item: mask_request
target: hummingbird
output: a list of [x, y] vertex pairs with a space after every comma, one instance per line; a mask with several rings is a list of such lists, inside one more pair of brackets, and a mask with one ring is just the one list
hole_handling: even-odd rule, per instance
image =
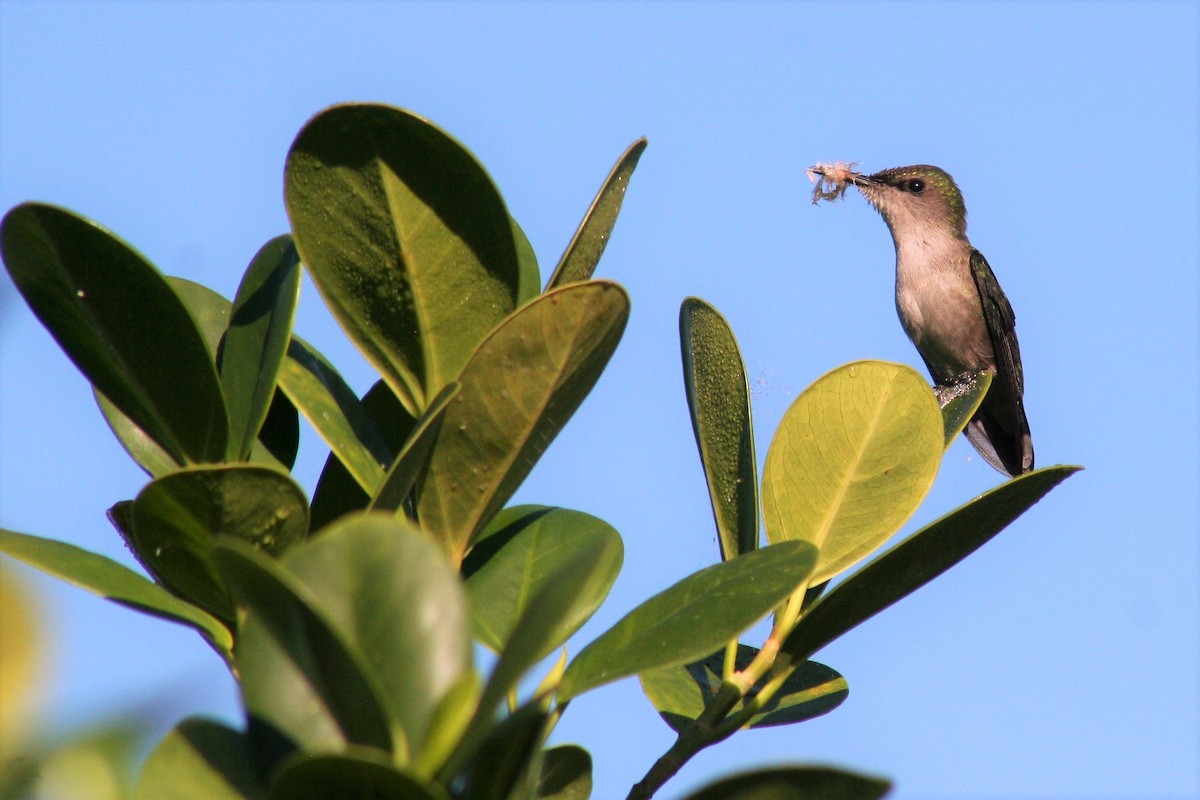
[[834, 199], [852, 184], [881, 215], [891, 232], [896, 254], [895, 304], [902, 326], [928, 368], [940, 400], [953, 396], [955, 387], [982, 370], [993, 372], [992, 384], [984, 400], [963, 432], [986, 462], [1011, 478], [1030, 471], [1034, 465], [1032, 441], [1023, 403], [1024, 381], [1013, 310], [987, 261], [966, 237], [966, 209], [961, 192], [948, 172], [931, 165], [897, 167], [865, 176], [841, 164], [811, 169], [836, 187], [831, 191], [816, 187], [814, 198]]

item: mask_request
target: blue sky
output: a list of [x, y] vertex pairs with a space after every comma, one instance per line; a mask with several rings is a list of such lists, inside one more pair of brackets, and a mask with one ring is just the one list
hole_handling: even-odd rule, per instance
[[[952, 172], [966, 196], [972, 242], [986, 255], [1016, 310], [1038, 463], [1087, 466], [963, 565], [818, 654], [850, 681], [850, 699], [831, 715], [805, 725], [744, 733], [696, 758], [661, 795], [670, 798], [734, 768], [795, 761], [838, 764], [894, 778], [897, 798], [1197, 797], [1198, 779], [1197, 402], [1197, 3], [589, 3], [75, 2], [0, 1], [0, 210], [30, 198], [64, 205], [107, 225], [161, 267], [231, 295], [256, 248], [288, 227], [281, 199], [283, 157], [304, 120], [331, 103], [365, 99], [408, 107], [447, 128], [485, 163], [544, 263], [553, 265], [614, 159], [639, 135], [650, 139], [599, 272], [630, 289], [634, 313], [621, 346], [596, 390], [541, 462], [516, 499], [579, 508], [611, 521], [626, 541], [625, 567], [607, 604], [574, 642], [575, 651], [640, 601], [716, 558], [715, 535], [684, 402], [676, 330], [679, 301], [694, 294], [713, 302], [733, 323], [751, 375], [760, 459], [786, 406], [815, 378], [843, 362], [870, 357], [921, 365], [894, 316], [892, 247], [885, 225], [858, 195], [813, 208], [803, 170], [815, 161], [856, 160], [867, 170], [929, 162]], [[109, 435], [81, 378], [3, 279], [0, 295], [0, 526], [67, 540], [131, 563], [102, 511], [137, 492], [145, 479]], [[38, 580], [57, 657], [45, 718], [64, 728], [136, 705], [156, 705], [164, 725], [192, 712], [237, 719], [236, 691], [216, 658], [188, 631], [134, 614], [49, 580]], [[672, 739], [631, 679], [573, 701], [555, 737], [584, 744], [596, 757], [596, 798], [621, 797]], [[912, 530], [998, 483], [999, 477], [962, 441], [951, 447], [929, 499], [905, 529]], [[374, 380], [306, 283], [296, 326], [362, 391]], [[296, 474], [311, 489], [326, 450], [307, 428]]]

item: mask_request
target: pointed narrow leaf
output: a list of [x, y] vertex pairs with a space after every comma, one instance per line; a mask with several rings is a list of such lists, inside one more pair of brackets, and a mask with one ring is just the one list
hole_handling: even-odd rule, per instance
[[989, 372], [981, 372], [966, 381], [955, 385], [953, 393], [947, 397], [939, 399], [942, 409], [945, 433], [945, 447], [949, 447], [971, 418], [982, 402], [993, 380], [993, 374]]
[[317, 351], [297, 338], [293, 338], [278, 375], [279, 385], [291, 401], [317, 431], [363, 489], [370, 495], [377, 491], [383, 479], [386, 466], [391, 462], [391, 456], [376, 425], [363, 408], [357, 396], [332, 365]]
[[299, 257], [289, 235], [270, 240], [259, 250], [246, 272], [235, 298], [229, 326], [220, 348], [219, 371], [230, 417], [230, 459], [246, 460], [267, 415], [276, 387], [276, 378], [289, 343], [300, 284]]
[[693, 429], [707, 481], [718, 533], [722, 558], [728, 559], [757, 548], [758, 543], [758, 482], [751, 416], [749, 386], [739, 348], [727, 321], [709, 304], [699, 298], [687, 298], [681, 306], [679, 323], [685, 387]]
[[537, 800], [588, 800], [592, 789], [592, 759], [587, 750], [575, 745], [563, 745], [548, 749], [544, 753], [536, 794]]
[[[642, 672], [639, 677], [643, 691], [667, 724], [678, 733], [701, 715], [720, 689], [725, 653], [721, 650], [700, 661]], [[806, 661], [790, 675], [767, 704], [751, 718], [747, 727], [766, 727], [800, 722], [828, 713], [844, 701], [848, 693], [846, 680], [835, 671], [817, 662]], [[738, 671], [745, 669], [759, 652], [757, 648], [739, 644], [735, 664]], [[740, 704], [730, 714], [741, 711]], [[748, 698], [753, 699], [755, 691]]]
[[786, 412], [768, 452], [763, 476], [763, 511], [768, 541], [803, 540], [817, 546], [821, 555], [810, 581], [816, 585], [860, 561], [892, 535], [921, 504], [936, 475], [944, 447], [944, 425], [936, 400], [924, 379], [909, 367], [884, 362], [864, 361], [845, 365], [823, 376], [803, 393]]
[[181, 722], [157, 745], [144, 766], [133, 800], [262, 800], [266, 795], [258, 781], [251, 746], [243, 733], [206, 719], [194, 718]]
[[0, 224], [0, 248], [13, 281], [35, 314], [92, 384], [179, 463], [219, 462], [224, 458], [229, 431], [225, 405], [217, 376], [202, 339], [186, 309], [159, 272], [140, 255], [99, 225], [60, 208], [27, 202], [12, 209]]
[[629, 300], [621, 286], [601, 280], [569, 285], [540, 296], [506, 319], [475, 352], [459, 379], [463, 387], [447, 413], [419, 492], [418, 516], [423, 530], [442, 543], [453, 561], [459, 564], [479, 530], [507, 501], [592, 388], [620, 340], [629, 312]]
[[[534, 604], [539, 591], [549, 584], [571, 584], [565, 595], [567, 604], [542, 611], [549, 616], [546, 643], [531, 655], [530, 666], [555, 650], [591, 616], [605, 598], [619, 572], [623, 558], [623, 545], [617, 532], [604, 521], [580, 511], [543, 506], [518, 506], [497, 514], [464, 564], [465, 584], [472, 608], [473, 626], [477, 639], [495, 652], [503, 651], [520, 619]], [[582, 556], [582, 569], [569, 574], [561, 570]]]
[[284, 195], [297, 246], [318, 288], [339, 323], [415, 417], [447, 382], [454, 379], [489, 330], [515, 308], [521, 274], [509, 213], [482, 165], [458, 142], [425, 119], [402, 109], [369, 103], [333, 106], [311, 119], [296, 137], [287, 159]]
[[398, 512], [409, 495], [421, 471], [425, 467], [449, 405], [462, 387], [456, 381], [444, 387], [432, 401], [413, 428], [383, 480], [380, 489], [368, 506], [368, 510]]
[[783, 651], [794, 659], [805, 658], [867, 619], [920, 588], [974, 552], [1027, 510], [1059, 483], [1081, 468], [1073, 466], [1055, 466], [1038, 470], [1010, 480], [926, 526], [868, 564], [829, 592], [804, 616], [783, 645]]
[[547, 291], [572, 282], [587, 280], [591, 278], [615, 227], [617, 219], [631, 175], [647, 145], [647, 141], [643, 136], [628, 147], [613, 167], [585, 215], [555, 270], [547, 284]]
[[431, 720], [442, 698], [456, 686], [462, 674], [472, 668], [467, 601], [458, 575], [433, 543], [403, 520], [377, 513], [349, 517], [283, 557], [287, 570], [301, 582], [348, 645], [358, 652], [380, 690], [379, 696], [394, 726], [402, 731], [414, 756], [422, 750]]
[[272, 468], [247, 464], [232, 464], [213, 467], [191, 467], [162, 476], [144, 487], [130, 509], [132, 526], [129, 543], [142, 564], [163, 584], [179, 596], [232, 623], [233, 603], [211, 560], [211, 552], [216, 536], [231, 535], [268, 552], [279, 553], [304, 540], [308, 532], [308, 507], [302, 490], [285, 474]]
[[267, 800], [395, 800], [447, 800], [448, 796], [442, 788], [398, 769], [383, 755], [365, 748], [353, 748], [346, 753], [332, 754], [301, 753], [282, 766], [272, 781]]
[[683, 800], [797, 800], [879, 800], [892, 788], [889, 781], [826, 767], [778, 767], [745, 773], [722, 779], [687, 795]]
[[223, 580], [249, 614], [238, 635], [237, 658], [246, 713], [270, 725], [305, 750], [339, 749], [346, 744], [361, 744], [392, 753], [394, 745], [390, 721], [381, 701], [381, 692], [364, 661], [323, 611], [318, 600], [282, 564], [238, 540], [226, 539], [216, 545], [212, 556]]
[[758, 621], [807, 579], [816, 561], [817, 552], [809, 543], [796, 541], [774, 545], [707, 568], [684, 579], [641, 604], [580, 652], [566, 669], [558, 694], [560, 704], [591, 688], [650, 669], [686, 663], [703, 658]]
[[117, 603], [151, 615], [194, 628], [224, 657], [228, 660], [233, 643], [229, 629], [210, 614], [176, 597], [165, 589], [122, 565], [103, 556], [66, 543], [0, 529], [0, 551], [76, 586]]

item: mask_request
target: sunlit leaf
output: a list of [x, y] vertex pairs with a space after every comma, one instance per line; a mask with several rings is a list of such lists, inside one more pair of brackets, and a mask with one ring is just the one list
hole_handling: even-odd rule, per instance
[[345, 331], [384, 377], [414, 417], [447, 382], [454, 380], [482, 338], [516, 306], [521, 272], [509, 213], [482, 165], [460, 143], [423, 118], [402, 109], [372, 104], [349, 104], [330, 107], [309, 121], [298, 135], [288, 155], [285, 176], [285, 199], [297, 246], [321, 294]]
[[547, 283], [547, 290], [578, 281], [587, 280], [591, 278], [614, 229], [630, 178], [647, 144], [646, 138], [640, 138], [627, 148], [609, 173], [584, 217], [551, 277]]
[[949, 447], [955, 438], [964, 428], [982, 402], [993, 380], [993, 373], [986, 371], [977, 374], [957, 384], [943, 397], [939, 399], [943, 413], [945, 436], [945, 447]]
[[264, 800], [265, 794], [258, 780], [251, 747], [245, 735], [213, 721], [195, 718], [180, 723], [159, 743], [145, 764], [133, 800]]
[[944, 427], [938, 404], [924, 379], [909, 367], [884, 362], [864, 361], [842, 366], [817, 380], [789, 407], [768, 450], [763, 479], [763, 511], [768, 541], [809, 541], [820, 550], [820, 559], [810, 581], [818, 584], [852, 566], [882, 544], [910, 517], [924, 498], [936, 476], [944, 446]]
[[589, 689], [649, 669], [687, 663], [703, 658], [741, 633], [766, 614], [806, 580], [816, 561], [817, 553], [809, 543], [796, 541], [773, 545], [699, 571], [641, 604], [581, 651], [568, 666], [557, 695], [561, 703]]
[[620, 339], [629, 311], [629, 299], [622, 288], [609, 282], [593, 281], [569, 285], [540, 296], [506, 319], [476, 351], [460, 376], [461, 390], [447, 412], [425, 477], [419, 487], [418, 516], [424, 531], [443, 543], [452, 560], [459, 564], [480, 528], [505, 504], [593, 386]]
[[544, 752], [536, 796], [540, 800], [588, 800], [592, 789], [592, 759], [587, 751], [577, 745], [563, 745], [549, 749]]

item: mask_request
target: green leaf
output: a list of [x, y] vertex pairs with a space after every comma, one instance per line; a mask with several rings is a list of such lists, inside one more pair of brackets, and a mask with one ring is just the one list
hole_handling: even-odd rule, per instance
[[247, 269], [234, 301], [230, 324], [220, 349], [219, 370], [230, 418], [230, 445], [228, 455], [231, 459], [243, 460], [247, 458], [265, 420], [275, 392], [277, 374], [288, 347], [300, 284], [300, 272], [298, 255], [290, 236], [284, 235], [271, 240], [260, 249]]
[[415, 755], [419, 753], [438, 703], [472, 667], [467, 602], [458, 574], [431, 542], [404, 521], [380, 513], [349, 517], [283, 558], [286, 567], [316, 599], [322, 611], [349, 646], [358, 651], [381, 691], [380, 698], [395, 726], [401, 728]]
[[11, 276], [31, 309], [89, 381], [179, 463], [219, 462], [224, 458], [229, 432], [224, 400], [217, 376], [202, 339], [186, 309], [161, 274], [140, 255], [99, 225], [57, 207], [27, 202], [12, 209], [0, 224], [0, 248]]
[[993, 379], [993, 373], [987, 371], [976, 374], [952, 387], [951, 391], [944, 397], [939, 398], [944, 421], [945, 445], [947, 449], [973, 416], [987, 393]]
[[509, 213], [482, 165], [457, 141], [425, 119], [397, 108], [368, 103], [332, 106], [309, 121], [296, 138], [288, 155], [285, 176], [285, 200], [299, 251], [325, 301], [346, 332], [385, 379], [414, 417], [445, 384], [456, 378], [480, 340], [516, 306], [521, 271]]
[[591, 389], [618, 343], [629, 313], [629, 300], [623, 288], [610, 282], [592, 281], [570, 285], [541, 295], [509, 317], [479, 346], [460, 376], [461, 392], [447, 411], [425, 476], [419, 488], [418, 516], [424, 531], [443, 544], [454, 563], [460, 563], [479, 530], [508, 500]]
[[560, 704], [591, 688], [650, 669], [688, 663], [708, 655], [759, 620], [807, 579], [817, 559], [816, 550], [807, 542], [783, 542], [698, 571], [641, 604], [580, 652], [566, 669], [557, 697]]
[[687, 795], [683, 800], [794, 800], [799, 797], [805, 800], [878, 800], [890, 790], [892, 784], [887, 780], [865, 776], [827, 767], [778, 767], [744, 773], [719, 780]]
[[564, 745], [548, 749], [544, 752], [536, 796], [540, 800], [588, 800], [592, 789], [592, 759], [587, 750], [575, 745]]
[[519, 281], [517, 295], [517, 305], [523, 305], [538, 295], [541, 291], [540, 273], [536, 253], [524, 232], [515, 219], [510, 219], [519, 266]]
[[[296, 409], [280, 391], [276, 390], [258, 441], [254, 442], [250, 456], [250, 461], [289, 470], [294, 463], [299, 435]], [[167, 280], [187, 308], [204, 339], [213, 364], [222, 338], [227, 328], [232, 306], [229, 301], [211, 289], [181, 278], [168, 276]], [[114, 406], [99, 392], [94, 389], [95, 398], [106, 421], [130, 456], [152, 477], [159, 477], [178, 468], [179, 464], [135, 423]]]
[[308, 508], [304, 493], [285, 473], [260, 465], [232, 464], [213, 467], [191, 467], [165, 475], [149, 483], [139, 494], [130, 511], [132, 525], [127, 540], [139, 560], [157, 580], [179, 596], [232, 624], [233, 602], [210, 559], [215, 537], [228, 534], [276, 555], [304, 539], [308, 533]]
[[181, 722], [159, 743], [145, 764], [133, 800], [261, 800], [266, 796], [257, 779], [250, 746], [244, 734], [209, 720], [194, 718]]
[[291, 739], [303, 751], [341, 750], [347, 744], [360, 744], [404, 756], [403, 739], [396, 741], [382, 701], [382, 693], [362, 656], [324, 612], [318, 599], [277, 561], [235, 538], [218, 542], [212, 556], [223, 579], [248, 613], [238, 634], [237, 657], [243, 699], [248, 715]]
[[807, 540], [820, 550], [820, 558], [809, 583], [818, 585], [860, 561], [892, 535], [920, 505], [936, 476], [943, 450], [944, 426], [937, 403], [925, 380], [909, 367], [877, 361], [860, 361], [840, 367], [817, 380], [788, 408], [768, 452], [763, 476], [763, 511], [768, 541]]
[[[725, 654], [723, 649], [702, 660], [688, 664], [645, 671], [638, 675], [642, 688], [665, 722], [678, 733], [697, 719], [714, 699], [721, 685]], [[751, 718], [747, 726], [752, 728], [797, 723], [828, 713], [844, 701], [848, 693], [848, 686], [844, 678], [834, 670], [817, 662], [807, 661], [791, 674], [764, 707]], [[737, 671], [744, 670], [759, 652], [757, 648], [739, 644], [735, 664]], [[752, 701], [757, 693], [755, 689], [746, 698]], [[741, 709], [740, 705], [730, 713], [735, 714]]]
[[528, 704], [494, 725], [471, 760], [467, 771], [465, 800], [497, 800], [515, 795], [514, 788], [529, 775], [545, 737], [548, 714], [536, 704]]
[[221, 656], [229, 660], [233, 642], [229, 629], [213, 616], [173, 595], [165, 589], [118, 563], [100, 555], [66, 543], [0, 529], [0, 551], [76, 586], [117, 603], [151, 615], [191, 627], [198, 631]]
[[[450, 402], [460, 390], [460, 384], [452, 382], [442, 389], [415, 424], [386, 475], [378, 492], [370, 502], [368, 510], [399, 512], [408, 498], [421, 471], [426, 465]], [[384, 388], [390, 395], [390, 390], [384, 384]]]
[[685, 387], [692, 425], [709, 489], [723, 560], [756, 549], [758, 542], [758, 483], [748, 382], [739, 348], [727, 321], [709, 303], [694, 297], [685, 300], [680, 309], [680, 335]]
[[325, 357], [294, 336], [278, 375], [279, 386], [330, 447], [332, 452], [368, 494], [374, 494], [382, 483], [386, 467], [391, 461], [391, 455], [377, 427], [355, 394]]
[[274, 778], [268, 796], [269, 800], [447, 800], [448, 796], [440, 786], [427, 782], [397, 769], [381, 754], [362, 748], [353, 748], [349, 752], [338, 754], [298, 754], [282, 767]]
[[574, 282], [587, 280], [591, 278], [614, 229], [630, 178], [647, 144], [647, 140], [643, 136], [628, 147], [609, 173], [575, 233], [547, 285], [548, 290]]
[[[608, 593], [619, 572], [623, 557], [623, 545], [617, 532], [604, 521], [580, 511], [543, 506], [521, 506], [505, 509], [493, 519], [464, 565], [465, 584], [472, 610], [475, 638], [495, 652], [502, 652], [522, 616], [533, 606], [540, 590], [551, 584], [565, 584], [566, 605], [543, 609], [547, 629], [545, 643], [532, 654], [531, 665], [555, 650], [594, 613]], [[572, 574], [563, 570], [582, 557], [585, 563]]]
[[1055, 466], [1038, 470], [1010, 480], [926, 526], [871, 562], [830, 591], [803, 616], [781, 649], [794, 660], [807, 657], [862, 622], [920, 588], [971, 554], [1032, 506], [1060, 482], [1081, 468], [1073, 466]]

